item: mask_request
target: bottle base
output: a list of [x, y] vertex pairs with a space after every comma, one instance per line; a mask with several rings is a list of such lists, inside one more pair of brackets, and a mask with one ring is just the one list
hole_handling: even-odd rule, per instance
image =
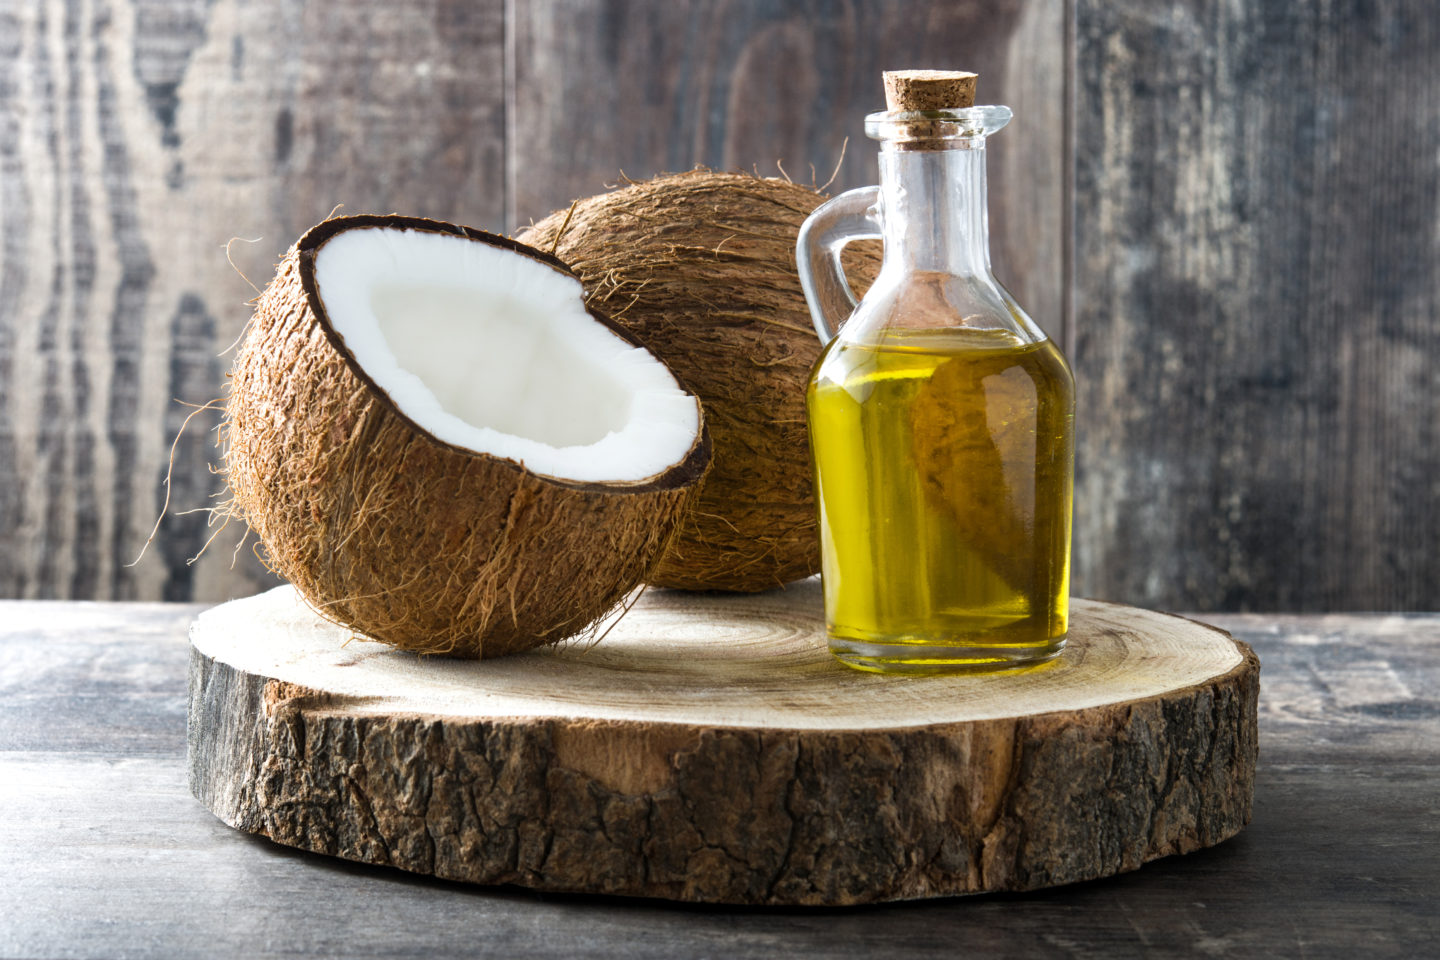
[[877, 643], [830, 636], [829, 649], [833, 656], [846, 665], [863, 671], [892, 674], [966, 674], [1002, 672], [1038, 666], [1055, 660], [1065, 648], [1065, 636], [1043, 644], [1007, 645], [923, 643]]

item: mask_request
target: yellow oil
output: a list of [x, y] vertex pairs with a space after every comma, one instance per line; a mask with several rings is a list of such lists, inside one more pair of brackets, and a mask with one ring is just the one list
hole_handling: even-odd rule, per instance
[[1061, 650], [1067, 629], [1073, 449], [1073, 381], [1064, 358], [1051, 341], [1027, 342], [1008, 331], [953, 328], [889, 332], [873, 343], [831, 342], [816, 369], [807, 398], [816, 480], [827, 624], [832, 652], [855, 667], [885, 671], [928, 671], [1005, 668], [1049, 659]]

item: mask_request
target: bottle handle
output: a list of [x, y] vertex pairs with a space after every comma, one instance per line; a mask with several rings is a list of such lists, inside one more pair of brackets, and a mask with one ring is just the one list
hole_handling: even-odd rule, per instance
[[828, 344], [836, 334], [836, 327], [851, 315], [859, 303], [844, 273], [841, 257], [844, 247], [854, 240], [882, 238], [878, 185], [846, 191], [815, 209], [802, 225], [797, 240], [797, 263], [800, 280], [815, 328], [822, 344]]

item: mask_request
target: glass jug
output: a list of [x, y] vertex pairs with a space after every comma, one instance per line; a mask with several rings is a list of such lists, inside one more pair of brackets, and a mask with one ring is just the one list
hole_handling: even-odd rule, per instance
[[[826, 345], [808, 386], [807, 406], [814, 470], [828, 639], [832, 653], [850, 666], [880, 672], [946, 672], [1002, 669], [1051, 660], [1062, 650], [1067, 629], [1073, 454], [1073, 380], [1065, 357], [990, 272], [984, 143], [1012, 118], [1006, 106], [873, 113], [866, 118], [866, 134], [880, 141], [880, 185], [844, 192], [815, 210], [798, 235], [798, 269], [817, 332]], [[884, 239], [883, 267], [863, 299], [857, 302], [840, 265], [842, 247], [862, 237]]]

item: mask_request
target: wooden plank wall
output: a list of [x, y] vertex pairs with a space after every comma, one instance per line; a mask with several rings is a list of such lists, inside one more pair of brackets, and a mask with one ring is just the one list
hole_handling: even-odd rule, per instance
[[1065, 9], [1062, 0], [997, 0], [953, 3], [888, 0], [745, 2], [730, 0], [533, 0], [512, 5], [510, 111], [511, 224], [524, 224], [616, 182], [619, 171], [636, 178], [703, 165], [825, 183], [843, 156], [831, 193], [877, 182], [876, 144], [864, 136], [863, 115], [884, 107], [879, 73], [901, 62], [971, 69], [981, 73], [981, 99], [1013, 106], [1017, 118], [991, 145], [991, 218], [996, 269], [1036, 318], [1058, 334], [1062, 319], [1066, 168], [1064, 163]]
[[[199, 564], [188, 564], [210, 535], [204, 514], [171, 517], [144, 562], [132, 567], [161, 504], [169, 448], [189, 410], [174, 400], [201, 404], [220, 395], [228, 359], [220, 356], [242, 330], [252, 290], [225, 261], [228, 238], [261, 239], [234, 245], [234, 261], [262, 285], [288, 243], [340, 202], [357, 211], [401, 210], [499, 228], [505, 224], [503, 0], [348, 0], [340, 4], [290, 0], [10, 0], [0, 11], [0, 596], [114, 599], [219, 599], [274, 583], [228, 529]], [[176, 450], [172, 507], [203, 508], [219, 485], [209, 471], [215, 417], [199, 415]]]
[[1076, 542], [1079, 592], [1183, 609], [1434, 609], [1440, 605], [1440, 103], [1440, 6], [1425, 0], [1283, 3], [1266, 0], [1079, 0], [1077, 18], [1075, 146], [1076, 363], [1081, 415]]
[[[1422, 0], [1280, 4], [1256, 0], [970, 0], [526, 0], [346, 0], [14, 0], [0, 7], [0, 596], [213, 599], [252, 592], [270, 582], [228, 529], [199, 564], [186, 564], [211, 533], [199, 513], [169, 519], [144, 563], [128, 568], [158, 510], [168, 449], [190, 403], [216, 398], [252, 292], [224, 260], [229, 237], [263, 238], [234, 248], [235, 263], [261, 284], [286, 244], [330, 210], [411, 212], [508, 230], [617, 180], [703, 164], [827, 180], [849, 137], [834, 191], [874, 181], [874, 145], [863, 138], [862, 115], [879, 104], [878, 71], [895, 63], [974, 67], [982, 73], [981, 100], [1014, 106], [1018, 119], [993, 142], [991, 211], [997, 272], [1050, 331], [1070, 340], [1081, 386], [1080, 480], [1076, 532], [1076, 592], [1190, 609], [1434, 608], [1440, 599], [1440, 468], [1436, 429], [1437, 184], [1437, 14]], [[218, 486], [209, 472], [211, 414], [200, 414], [177, 448], [173, 500], [184, 509], [202, 505]]]
[[[897, 57], [943, 65], [979, 64], [993, 99], [1012, 102], [1021, 116], [996, 155], [1016, 163], [996, 177], [997, 259], [1038, 315], [1058, 323], [1061, 299], [1063, 8], [1059, 0], [957, 4], [545, 0], [504, 6], [500, 0], [351, 1], [329, 4], [285, 0], [17, 0], [0, 13], [0, 229], [0, 597], [214, 599], [251, 592], [271, 582], [229, 528], [197, 565], [186, 564], [211, 534], [201, 513], [169, 518], [145, 562], [129, 568], [159, 508], [169, 447], [192, 404], [220, 396], [227, 360], [219, 355], [241, 331], [252, 292], [227, 264], [223, 248], [229, 237], [264, 238], [232, 249], [236, 263], [261, 284], [288, 243], [340, 202], [349, 212], [400, 211], [507, 230], [618, 180], [703, 164], [778, 174], [777, 160], [796, 178], [826, 180], [851, 140], [833, 190], [874, 182], [874, 148], [863, 136], [862, 114], [879, 106], [878, 72]], [[219, 487], [210, 472], [212, 415], [201, 414], [177, 447], [172, 506], [194, 509]], [[924, 24], [919, 47], [905, 33], [906, 19]], [[1046, 51], [1039, 70], [1024, 59], [1035, 50]]]

